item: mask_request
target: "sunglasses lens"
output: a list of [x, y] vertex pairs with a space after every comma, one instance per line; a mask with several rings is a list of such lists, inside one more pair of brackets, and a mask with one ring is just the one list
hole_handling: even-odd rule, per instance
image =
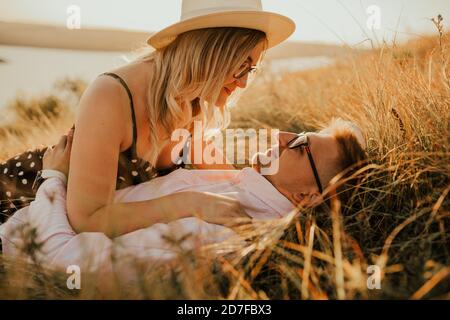
[[300, 135], [300, 136], [288, 144], [289, 149], [290, 148], [294, 148], [297, 147], [306, 143], [306, 136], [304, 135]]

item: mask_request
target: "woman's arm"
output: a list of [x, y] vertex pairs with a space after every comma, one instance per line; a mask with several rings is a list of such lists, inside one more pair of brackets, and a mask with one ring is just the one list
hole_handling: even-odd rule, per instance
[[[94, 212], [83, 219], [83, 221], [78, 221], [78, 228], [72, 227], [78, 232], [102, 232], [111, 238], [140, 229], [148, 227], [156, 223], [167, 223], [171, 221], [185, 217], [192, 216], [191, 210], [186, 207], [187, 200], [182, 198], [190, 196], [186, 193], [178, 193], [155, 199], [137, 202], [115, 203], [106, 204], [98, 209]], [[180, 200], [183, 205], [180, 205]]]

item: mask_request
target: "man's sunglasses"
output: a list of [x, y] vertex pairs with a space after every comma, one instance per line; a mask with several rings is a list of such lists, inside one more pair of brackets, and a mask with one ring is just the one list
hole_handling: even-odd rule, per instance
[[310, 148], [310, 142], [308, 136], [304, 133], [300, 133], [287, 144], [287, 147], [290, 149], [300, 148], [306, 150], [311, 167], [316, 181], [316, 183], [320, 193], [324, 192], [323, 191], [322, 185], [311, 153]]

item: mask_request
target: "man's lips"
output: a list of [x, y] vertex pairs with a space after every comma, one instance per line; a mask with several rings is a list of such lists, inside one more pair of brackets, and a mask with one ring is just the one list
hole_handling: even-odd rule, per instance
[[232, 91], [230, 89], [226, 88], [224, 88], [226, 93], [229, 95], [231, 95]]
[[274, 144], [263, 153], [266, 157], [274, 159], [278, 158], [279, 156], [280, 151], [279, 146], [278, 144]]

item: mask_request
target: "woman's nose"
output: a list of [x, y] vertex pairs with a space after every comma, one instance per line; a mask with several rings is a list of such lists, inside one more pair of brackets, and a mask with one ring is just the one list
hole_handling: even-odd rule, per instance
[[246, 89], [248, 78], [248, 74], [242, 77], [243, 78], [237, 79], [235, 81], [237, 86], [244, 89], [245, 87]]

